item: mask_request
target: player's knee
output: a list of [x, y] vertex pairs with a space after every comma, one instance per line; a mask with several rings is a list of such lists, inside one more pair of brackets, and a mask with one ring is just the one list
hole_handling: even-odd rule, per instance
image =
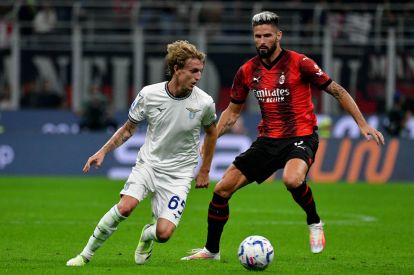
[[119, 211], [122, 216], [126, 217], [130, 215], [133, 211], [136, 206], [136, 204], [121, 202], [117, 205]]
[[247, 184], [247, 180], [245, 176], [233, 165], [231, 165], [225, 173], [223, 177], [216, 185], [214, 189], [214, 193], [224, 198], [230, 199], [231, 196], [240, 188]]
[[134, 198], [127, 196], [122, 196], [121, 200], [120, 201], [117, 205], [119, 211], [121, 215], [126, 217], [129, 216], [138, 204], [140, 202]]
[[134, 208], [128, 205], [118, 204], [118, 209], [121, 215], [125, 217], [129, 216], [132, 212]]
[[171, 229], [166, 229], [162, 230], [157, 230], [156, 235], [157, 233], [157, 236], [158, 242], [163, 243], [167, 242], [169, 240], [173, 233], [173, 230]]
[[214, 189], [214, 193], [215, 193], [221, 197], [226, 198], [230, 198], [232, 194], [232, 192], [228, 189], [222, 187], [224, 186], [220, 184], [216, 184], [215, 188]]
[[298, 174], [291, 174], [287, 175], [283, 175], [283, 181], [286, 187], [286, 188], [291, 189], [298, 187], [303, 181], [302, 177]]

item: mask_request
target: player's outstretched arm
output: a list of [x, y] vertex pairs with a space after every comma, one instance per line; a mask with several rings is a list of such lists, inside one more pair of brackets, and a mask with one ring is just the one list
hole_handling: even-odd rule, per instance
[[330, 94], [336, 98], [343, 108], [345, 110], [352, 116], [359, 127], [362, 134], [369, 141], [372, 137], [376, 142], [378, 144], [384, 144], [384, 138], [381, 132], [374, 128], [369, 125], [366, 121], [359, 109], [356, 103], [349, 93], [340, 85], [336, 82], [332, 81], [325, 90]]
[[222, 136], [222, 135], [231, 130], [232, 127], [236, 122], [240, 116], [241, 112], [243, 108], [244, 104], [237, 104], [230, 102], [228, 106], [222, 113], [220, 116], [217, 127], [218, 137]]
[[90, 170], [90, 167], [94, 165], [98, 168], [100, 167], [107, 153], [115, 149], [121, 145], [129, 139], [134, 133], [136, 129], [137, 125], [129, 120], [127, 120], [124, 125], [119, 128], [112, 136], [95, 154], [88, 158], [86, 163], [83, 168], [83, 172], [86, 173]]
[[[221, 113], [217, 127], [217, 138], [221, 136], [225, 133], [231, 130], [232, 127], [236, 122], [240, 116], [240, 114], [244, 105], [245, 104], [235, 104], [230, 102], [229, 106]], [[203, 159], [204, 153], [204, 143], [202, 143], [200, 147], [200, 154]]]
[[217, 131], [216, 124], [214, 123], [208, 127], [204, 129], [205, 133], [203, 145], [204, 151], [202, 157], [202, 162], [197, 176], [196, 177], [196, 188], [208, 188], [209, 184], [209, 173], [214, 152], [216, 144], [217, 138]]

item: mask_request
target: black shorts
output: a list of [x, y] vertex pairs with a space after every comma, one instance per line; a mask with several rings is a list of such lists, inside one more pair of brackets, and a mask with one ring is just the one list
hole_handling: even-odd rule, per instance
[[295, 158], [303, 159], [308, 164], [309, 168], [314, 161], [314, 159], [318, 148], [319, 140], [318, 134], [315, 131], [312, 135], [290, 138], [278, 138], [258, 137], [248, 150], [236, 157], [233, 163], [246, 177], [249, 183], [255, 181], [259, 184], [268, 178], [276, 171], [284, 167], [288, 160]]

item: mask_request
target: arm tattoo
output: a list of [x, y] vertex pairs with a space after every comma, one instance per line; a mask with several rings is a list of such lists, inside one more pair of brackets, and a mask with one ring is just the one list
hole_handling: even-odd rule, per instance
[[124, 133], [126, 134], [122, 136], [122, 144], [126, 142], [133, 134], [133, 132], [131, 128], [129, 128], [127, 129], [127, 133]]
[[231, 129], [234, 124], [234, 122], [229, 120], [228, 122], [227, 120], [221, 129], [218, 135], [219, 137], [221, 136], [227, 132], [231, 130]]
[[355, 121], [359, 126], [362, 125], [366, 124], [366, 122], [363, 116], [354, 100], [348, 92], [340, 85], [334, 82], [332, 82], [328, 87], [326, 90], [327, 92], [336, 98], [343, 108], [345, 110], [353, 117]]
[[230, 131], [233, 126], [236, 122], [240, 116], [240, 113], [242, 105], [235, 105], [231, 103], [230, 103], [229, 107], [225, 110], [223, 112], [220, 117], [218, 124], [217, 130], [218, 136], [219, 137]]
[[113, 135], [103, 147], [107, 152], [111, 151], [118, 147], [127, 141], [133, 134], [136, 126], [131, 124], [127, 122], [113, 134]]
[[226, 133], [231, 131], [231, 130], [233, 126], [236, 122], [239, 117], [239, 115], [235, 115], [235, 116], [228, 117], [226, 121], [224, 122], [222, 127], [220, 129], [220, 125], [218, 128], [219, 129], [218, 133], [218, 137], [220, 137]]
[[334, 82], [332, 82], [332, 83], [326, 91], [333, 96], [338, 100], [340, 100], [347, 92], [343, 87], [338, 84]]

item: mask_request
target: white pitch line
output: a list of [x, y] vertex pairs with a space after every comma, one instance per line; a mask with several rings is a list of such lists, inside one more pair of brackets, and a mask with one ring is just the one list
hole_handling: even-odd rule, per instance
[[[377, 222], [378, 220], [376, 217], [368, 215], [351, 213], [325, 212], [320, 213], [323, 221], [327, 224], [353, 224], [368, 223]], [[235, 214], [245, 213], [258, 214], [256, 213], [265, 214], [272, 214], [276, 215], [278, 214], [294, 216], [303, 216], [303, 213], [298, 210], [274, 209], [264, 209], [245, 207], [247, 208], [242, 208], [238, 207], [237, 209], [230, 209], [230, 215]], [[247, 221], [239, 219], [237, 222], [239, 223], [258, 224], [303, 224], [302, 220], [283, 219], [281, 220], [264, 220], [252, 219]], [[201, 210], [201, 208], [197, 210]]]
[[[11, 220], [9, 221], [0, 221], [0, 225], [8, 224], [17, 225], [89, 225], [94, 226], [98, 223], [97, 222], [96, 220], [92, 221], [76, 220], [65, 220], [67, 221], [59, 220], [38, 220], [34, 221], [20, 220]], [[125, 226], [132, 226], [136, 227], [137, 225], [138, 224], [134, 221], [130, 221], [132, 222], [127, 222], [122, 224], [123, 228]]]

